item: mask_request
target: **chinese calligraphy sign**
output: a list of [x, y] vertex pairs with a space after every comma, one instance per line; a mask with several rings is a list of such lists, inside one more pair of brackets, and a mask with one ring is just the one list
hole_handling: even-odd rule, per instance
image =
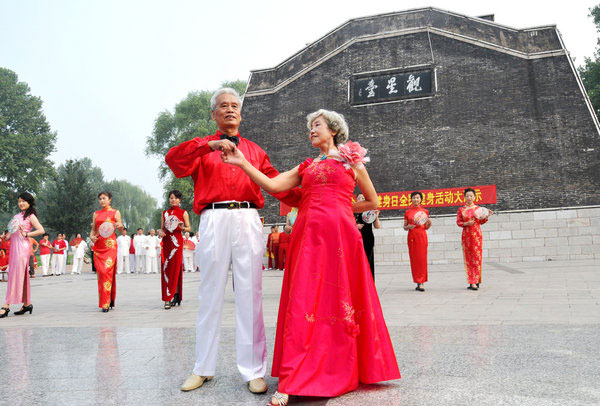
[[357, 105], [385, 102], [420, 97], [429, 96], [434, 93], [433, 74], [433, 68], [429, 68], [408, 72], [407, 71], [392, 73], [388, 72], [384, 73], [374, 73], [367, 76], [362, 75], [350, 78], [350, 104]]

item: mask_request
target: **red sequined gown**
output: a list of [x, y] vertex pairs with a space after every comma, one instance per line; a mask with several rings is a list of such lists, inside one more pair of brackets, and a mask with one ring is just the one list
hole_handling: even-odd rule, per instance
[[309, 159], [300, 165], [299, 173], [302, 178], [302, 196], [297, 217], [292, 234], [284, 274], [277, 326], [272, 375], [279, 378], [278, 392], [307, 396], [336, 396], [355, 389], [359, 383], [371, 383], [400, 378], [398, 366], [362, 242], [352, 211], [352, 194], [355, 187], [354, 172], [335, 159], [316, 161]]
[[[114, 230], [117, 210], [111, 209], [103, 209], [95, 212], [96, 220], [96, 229], [98, 238], [93, 247], [94, 255], [94, 263], [97, 274], [99, 298], [99, 308], [106, 308], [110, 306], [114, 306], [116, 294], [116, 269], [117, 249], [116, 236]], [[100, 233], [100, 227], [108, 228], [102, 224], [107, 222], [111, 224], [113, 229], [112, 234], [107, 237], [103, 237]]]

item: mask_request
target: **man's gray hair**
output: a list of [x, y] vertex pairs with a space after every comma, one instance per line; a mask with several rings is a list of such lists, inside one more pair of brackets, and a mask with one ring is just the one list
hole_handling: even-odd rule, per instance
[[224, 94], [230, 94], [236, 97], [239, 102], [241, 108], [242, 102], [242, 100], [240, 96], [236, 90], [232, 88], [224, 87], [226, 88], [221, 88], [216, 91], [215, 92], [212, 96], [210, 100], [211, 110], [214, 111], [216, 107], [217, 98], [221, 95]]
[[335, 111], [330, 111], [321, 109], [317, 111], [312, 113], [307, 116], [307, 126], [309, 130], [311, 130], [312, 124], [318, 117], [323, 117], [327, 125], [331, 131], [336, 132], [334, 139], [334, 143], [336, 146], [345, 142], [348, 140], [348, 135], [349, 131], [348, 126], [343, 116]]

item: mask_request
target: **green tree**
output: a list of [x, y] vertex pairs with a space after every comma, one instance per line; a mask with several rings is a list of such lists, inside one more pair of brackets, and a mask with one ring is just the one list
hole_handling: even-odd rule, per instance
[[108, 191], [113, 195], [112, 206], [120, 211], [124, 226], [128, 228], [129, 234], [133, 233], [138, 228], [143, 228], [146, 230], [149, 226], [156, 227], [151, 224], [154, 212], [157, 206], [156, 200], [138, 186], [132, 184], [125, 180], [113, 180], [105, 184], [104, 189]]
[[102, 172], [100, 168], [94, 166], [89, 158], [84, 158], [80, 160], [67, 160], [64, 164], [60, 165], [50, 179], [45, 182], [39, 194], [39, 215], [41, 223], [50, 230], [58, 232], [64, 232], [68, 238], [72, 238], [76, 233], [89, 234], [93, 212], [98, 208], [97, 195], [103, 189], [104, 183]]
[[[153, 132], [146, 140], [146, 156], [154, 155], [163, 158], [172, 147], [196, 137], [202, 137], [216, 133], [216, 124], [211, 117], [210, 101], [213, 91], [198, 91], [189, 93], [186, 98], [179, 102], [175, 107], [174, 112], [166, 110], [161, 112], [155, 120]], [[164, 183], [165, 196], [162, 205], [163, 209], [169, 207], [167, 192], [176, 188], [183, 193], [182, 206], [190, 215], [190, 220], [192, 224], [192, 230], [196, 230], [199, 222], [199, 217], [193, 213], [193, 182], [190, 177], [181, 179], [175, 178], [163, 159], [159, 168], [159, 175]], [[240, 95], [244, 94], [246, 87], [246, 81], [235, 81], [222, 83], [221, 87], [230, 87], [235, 89]]]
[[48, 157], [55, 150], [56, 134], [51, 129], [42, 111], [42, 102], [40, 98], [30, 94], [30, 89], [26, 83], [18, 81], [18, 77], [16, 73], [0, 66], [0, 213], [12, 210], [18, 194], [25, 190], [35, 193], [52, 169], [52, 164]]
[[[584, 65], [578, 68], [580, 75], [589, 97], [597, 116], [600, 117], [600, 36], [597, 41], [597, 47], [592, 58], [586, 57], [584, 60]], [[591, 9], [590, 10], [590, 17], [592, 17], [596, 26], [597, 32], [600, 33], [600, 5], [598, 5]]]

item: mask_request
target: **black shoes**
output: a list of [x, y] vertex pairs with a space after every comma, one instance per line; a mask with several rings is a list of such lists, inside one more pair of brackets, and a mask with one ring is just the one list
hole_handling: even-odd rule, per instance
[[178, 293], [175, 293], [173, 299], [170, 304], [172, 305], [170, 306], [176, 306], [176, 305], [180, 306], [181, 302], [181, 301], [180, 297]]
[[169, 309], [171, 308], [171, 302], [168, 301], [164, 303], [164, 309], [168, 310]]
[[27, 306], [23, 306], [19, 311], [14, 312], [15, 315], [22, 315], [28, 312], [32, 315], [33, 305], [31, 304]]
[[4, 318], [7, 317], [10, 312], [10, 308], [2, 307], [0, 310], [3, 313], [0, 313], [0, 318]]
[[102, 308], [102, 312], [104, 313], [108, 313], [109, 312], [109, 308]]
[[421, 286], [423, 285], [418, 284], [416, 288], [414, 289], [417, 291], [423, 292], [426, 290]]
[[478, 286], [477, 286], [473, 284], [469, 285], [467, 289], [476, 291], [478, 290]]

